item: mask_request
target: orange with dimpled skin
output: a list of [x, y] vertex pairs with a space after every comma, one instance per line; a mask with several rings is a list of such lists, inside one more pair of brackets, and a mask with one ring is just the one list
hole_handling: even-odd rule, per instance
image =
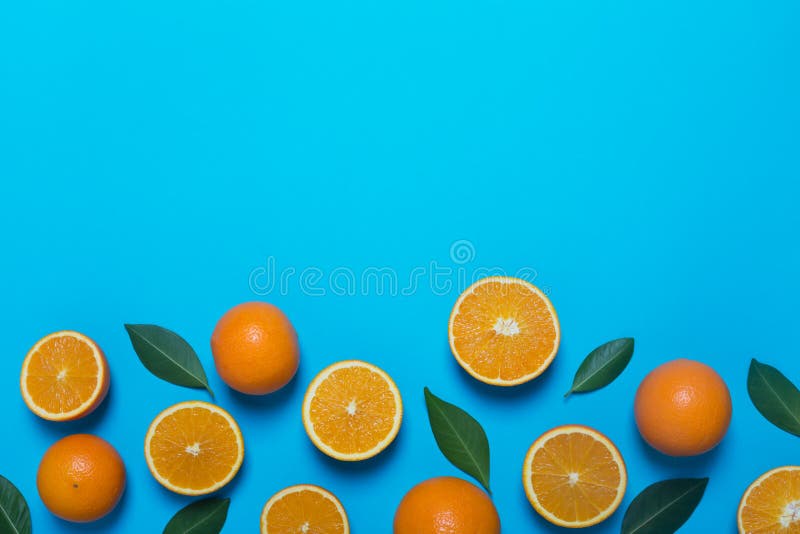
[[635, 398], [635, 417], [638, 428], [645, 441], [662, 453], [673, 456], [689, 456], [701, 454], [714, 448], [723, 438], [727, 431], [732, 415], [731, 397], [724, 381], [711, 367], [696, 361], [685, 359], [678, 359], [659, 366], [646, 376], [640, 385]]
[[53, 514], [63, 519], [74, 522], [87, 522], [99, 519], [113, 510], [123, 494], [126, 482], [126, 476], [124, 464], [119, 454], [108, 442], [96, 436], [87, 434], [74, 434], [61, 439], [52, 445], [42, 458], [37, 475], [37, 487], [42, 501]]
[[224, 314], [215, 327], [211, 340], [211, 348], [217, 371], [224, 382], [232, 388], [242, 393], [253, 395], [264, 395], [275, 391], [285, 386], [294, 376], [299, 366], [299, 351], [297, 335], [290, 321], [282, 311], [275, 306], [264, 302], [247, 302], [234, 307]]
[[453, 477], [437, 477], [425, 481], [412, 488], [403, 498], [396, 512], [394, 520], [394, 534], [450, 534], [459, 533], [482, 534], [500, 534], [500, 520], [494, 505], [488, 495], [472, 483]]

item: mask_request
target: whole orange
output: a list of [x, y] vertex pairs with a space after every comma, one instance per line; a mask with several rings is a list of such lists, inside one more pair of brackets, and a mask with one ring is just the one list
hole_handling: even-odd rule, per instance
[[473, 484], [458, 478], [450, 477], [439, 477], [427, 480], [413, 487], [404, 497], [398, 507], [394, 519], [394, 534], [451, 534], [458, 533], [481, 534], [500, 534], [500, 520], [493, 503], [486, 493]]
[[37, 476], [37, 485], [40, 497], [45, 506], [55, 515], [66, 520], [76, 522], [87, 522], [96, 520], [108, 514], [117, 505], [125, 489], [126, 477], [124, 464], [119, 454], [108, 442], [96, 436], [87, 434], [74, 434], [61, 439], [52, 445], [46, 452], [41, 461]]
[[723, 438], [728, 429], [732, 414], [732, 405], [729, 391], [724, 381], [711, 367], [696, 361], [685, 359], [678, 359], [661, 365], [648, 374], [639, 386], [635, 399], [635, 417], [638, 428], [645, 441], [662, 453], [673, 456], [689, 456], [701, 454], [715, 447]]
[[299, 364], [299, 350], [296, 332], [285, 314], [275, 306], [264, 302], [248, 302], [236, 306], [226, 312], [218, 322], [211, 337], [211, 348], [217, 370], [222, 380], [232, 388], [246, 394], [261, 395], [273, 392], [285, 386], [294, 376]]

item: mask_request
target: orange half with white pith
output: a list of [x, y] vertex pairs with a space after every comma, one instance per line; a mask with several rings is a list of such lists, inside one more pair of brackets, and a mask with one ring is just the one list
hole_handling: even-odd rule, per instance
[[104, 354], [96, 343], [88, 337], [75, 331], [59, 331], [46, 336], [37, 342], [26, 355], [22, 367], [20, 379], [20, 389], [26, 405], [38, 416], [51, 421], [68, 421], [84, 417], [96, 409], [106, 396], [110, 383], [108, 366]]
[[769, 471], [761, 476], [748, 487], [741, 500], [737, 513], [737, 523], [740, 534], [775, 533], [796, 534], [800, 533], [800, 466], [782, 466]]
[[540, 289], [528, 282], [519, 278], [495, 276], [482, 279], [474, 283], [461, 294], [453, 307], [449, 321], [448, 333], [451, 350], [458, 363], [473, 377], [488, 384], [502, 386], [512, 386], [524, 383], [542, 374], [556, 356], [560, 342], [560, 326], [556, 312], [550, 300]]
[[389, 375], [375, 365], [356, 360], [339, 361], [321, 371], [312, 381], [308, 388], [303, 401], [302, 418], [307, 434], [317, 448], [330, 457], [345, 461], [359, 461], [375, 456], [387, 447], [398, 434], [402, 419], [402, 402], [399, 390]]
[[169, 490], [180, 494], [193, 496], [211, 493], [225, 486], [238, 472], [244, 458], [244, 447], [242, 435], [238, 425], [229, 413], [216, 405], [200, 401], [181, 402], [161, 412], [150, 425], [145, 440], [145, 456], [148, 467], [156, 480]]
[[565, 425], [550, 430], [537, 439], [527, 453], [523, 468], [523, 483], [526, 494], [531, 504], [540, 515], [553, 524], [570, 528], [580, 528], [595, 525], [612, 515], [622, 501], [627, 485], [627, 474], [625, 464], [617, 448], [606, 436], [591, 428], [578, 425]]
[[303, 484], [289, 487], [277, 493], [269, 499], [263, 509], [261, 516], [261, 534], [295, 534], [299, 533], [330, 534], [349, 534], [350, 530], [347, 516], [343, 507], [338, 499], [330, 492], [318, 486]]

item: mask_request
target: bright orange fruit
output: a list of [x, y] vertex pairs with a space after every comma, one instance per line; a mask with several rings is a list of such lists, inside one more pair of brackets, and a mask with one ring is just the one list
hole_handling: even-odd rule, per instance
[[191, 401], [176, 404], [160, 413], [150, 425], [145, 440], [145, 456], [149, 469], [158, 482], [171, 491], [185, 495], [202, 495], [214, 492], [229, 483], [237, 473], [243, 461], [244, 447], [242, 435], [238, 425], [229, 413], [216, 405], [200, 401]]
[[740, 502], [737, 515], [738, 530], [741, 534], [774, 533], [796, 534], [800, 533], [800, 466], [784, 466], [772, 470], [762, 475], [747, 488]]
[[524, 280], [510, 277], [487, 277], [474, 283], [461, 294], [454, 306], [449, 319], [449, 339], [452, 352], [460, 365], [476, 379], [489, 384], [501, 386], [513, 386], [529, 381], [543, 373], [555, 357], [560, 343], [560, 326], [554, 307], [541, 290]]
[[389, 375], [376, 366], [356, 359], [337, 362], [323, 370], [313, 379], [306, 392], [302, 410], [303, 422], [308, 435], [317, 448], [327, 455], [340, 460], [349, 461], [363, 460], [377, 455], [393, 441], [399, 430], [402, 418], [402, 402], [399, 390]]
[[678, 359], [661, 365], [648, 374], [639, 386], [635, 399], [635, 417], [638, 428], [645, 441], [662, 453], [673, 456], [687, 456], [701, 454], [715, 447], [724, 437], [731, 421], [732, 405], [730, 394], [724, 381], [712, 368], [702, 363], [686, 359]]
[[261, 395], [273, 392], [285, 386], [295, 375], [299, 364], [299, 349], [297, 335], [290, 321], [282, 311], [273, 305], [263, 302], [248, 302], [234, 307], [225, 313], [216, 325], [211, 338], [211, 348], [217, 371], [225, 383], [235, 390], [246, 394]]
[[59, 331], [46, 336], [38, 341], [27, 354], [23, 363], [20, 380], [21, 393], [26, 404], [36, 415], [51, 421], [67, 421], [84, 417], [96, 409], [106, 396], [109, 386], [109, 369], [103, 353], [96, 343], [85, 335], [72, 331]]
[[261, 516], [261, 534], [295, 534], [299, 533], [330, 534], [349, 534], [350, 530], [347, 516], [343, 507], [340, 502], [332, 493], [318, 486], [304, 484], [288, 487], [272, 496], [264, 506]]
[[580, 528], [597, 524], [612, 515], [622, 501], [627, 486], [627, 474], [624, 461], [615, 445], [601, 433], [591, 428], [578, 425], [565, 425], [550, 430], [536, 440], [527, 453], [523, 468], [523, 483], [528, 499], [539, 514], [552, 523], [563, 527]]
[[119, 454], [109, 443], [99, 437], [87, 434], [75, 434], [63, 438], [52, 445], [46, 452], [41, 461], [37, 475], [37, 486], [42, 502], [55, 515], [66, 520], [76, 522], [87, 522], [97, 520], [111, 512], [119, 501], [125, 489], [126, 479], [125, 467]]
[[455, 477], [440, 477], [427, 480], [413, 487], [403, 498], [396, 511], [394, 519], [394, 534], [454, 534], [458, 533], [481, 534], [499, 534], [501, 530], [499, 517], [493, 503], [486, 493], [473, 484]]

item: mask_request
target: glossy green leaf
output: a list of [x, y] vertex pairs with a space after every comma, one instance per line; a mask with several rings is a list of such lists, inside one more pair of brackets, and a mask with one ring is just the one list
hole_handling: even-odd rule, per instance
[[694, 511], [702, 498], [709, 479], [671, 479], [655, 483], [648, 487], [635, 497], [629, 506], [624, 516], [621, 529], [621, 534], [671, 534], [675, 532], [687, 521]]
[[32, 530], [31, 518], [28, 506], [21, 492], [8, 480], [0, 475], [0, 533], [5, 534], [31, 534]]
[[156, 325], [136, 324], [137, 325], [126, 324], [125, 326], [134, 349], [143, 365], [157, 377], [176, 385], [195, 388], [205, 388], [213, 396], [204, 369], [197, 355], [190, 345], [176, 333]]
[[606, 343], [593, 350], [583, 361], [576, 372], [571, 389], [565, 394], [565, 398], [575, 392], [586, 392], [596, 390], [609, 384], [621, 374], [631, 360], [634, 349], [634, 338], [621, 338]]
[[489, 491], [490, 457], [488, 439], [482, 427], [475, 419], [462, 409], [437, 397], [426, 387], [424, 393], [431, 428], [438, 447], [444, 455], [453, 465], [476, 479]]
[[226, 520], [230, 502], [229, 498], [219, 498], [213, 497], [191, 503], [177, 512], [165, 527], [163, 534], [218, 534], [222, 529]]
[[800, 436], [800, 392], [796, 386], [779, 371], [770, 365], [763, 364], [753, 359], [750, 365], [747, 381], [748, 392], [751, 400], [759, 412], [769, 421], [786, 432]]

